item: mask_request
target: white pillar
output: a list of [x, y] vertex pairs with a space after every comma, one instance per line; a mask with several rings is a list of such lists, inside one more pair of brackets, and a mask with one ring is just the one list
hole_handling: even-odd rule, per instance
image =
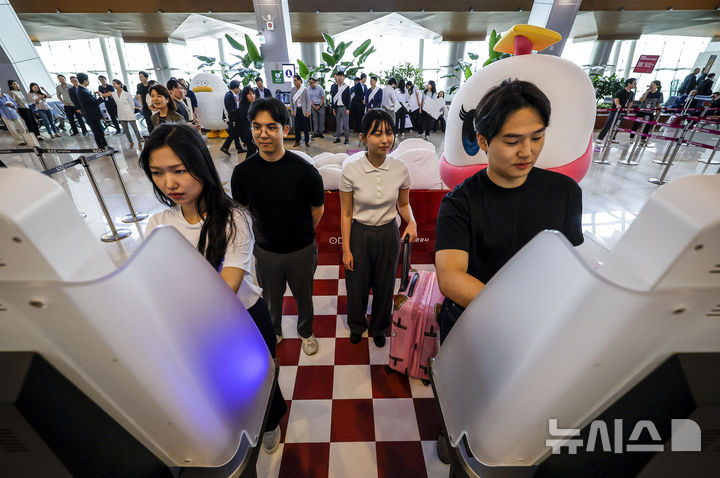
[[107, 82], [111, 82], [114, 76], [106, 42], [108, 40], [105, 38], [99, 38], [100, 45], [105, 65], [106, 69], [107, 77]]
[[119, 37], [115, 37], [115, 44], [118, 58], [123, 78], [124, 83], [130, 92], [133, 93], [131, 86], [130, 79], [126, 66], [123, 40]]
[[561, 41], [545, 49], [540, 53], [557, 56], [561, 56], [563, 49], [568, 38], [581, 3], [581, 0], [535, 0], [529, 17], [528, 24], [547, 28], [558, 32], [562, 37]]
[[633, 64], [634, 55], [637, 42], [637, 40], [632, 40], [630, 44], [630, 48], [628, 54], [623, 76], [626, 80], [628, 78], [634, 65]]

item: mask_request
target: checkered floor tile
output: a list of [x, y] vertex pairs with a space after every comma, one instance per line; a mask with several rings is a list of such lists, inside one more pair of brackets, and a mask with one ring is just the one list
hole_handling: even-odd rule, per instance
[[[341, 267], [336, 265], [319, 265], [315, 275], [314, 290], [314, 331], [319, 341], [319, 352], [312, 356], [303, 355], [297, 331], [297, 307], [288, 288], [284, 303], [283, 329], [284, 339], [277, 350], [280, 365], [279, 384], [288, 403], [288, 412], [281, 423], [282, 437], [281, 445], [275, 453], [269, 455], [261, 451], [257, 467], [258, 477], [277, 478], [446, 478], [450, 470], [437, 459], [435, 440], [441, 425], [431, 388], [418, 381], [399, 374], [386, 372], [385, 366], [388, 362], [389, 343], [380, 349], [365, 335], [359, 344], [351, 344], [346, 319], [347, 305], [344, 275]], [[431, 266], [413, 266], [432, 270]]]

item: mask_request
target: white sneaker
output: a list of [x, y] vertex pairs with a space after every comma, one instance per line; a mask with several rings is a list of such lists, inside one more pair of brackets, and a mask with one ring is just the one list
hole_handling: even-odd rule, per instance
[[281, 343], [283, 339], [283, 335], [281, 333], [280, 335], [276, 335], [276, 345]]
[[263, 449], [266, 453], [270, 454], [276, 451], [279, 446], [281, 437], [281, 430], [279, 425], [273, 430], [264, 432], [262, 440], [262, 445]]
[[309, 356], [317, 353], [318, 349], [318, 343], [316, 338], [313, 333], [310, 337], [306, 338], [301, 338], [302, 342], [302, 349], [305, 354]]
[[600, 139], [596, 139], [595, 142], [597, 144], [602, 144], [603, 142], [604, 141]]

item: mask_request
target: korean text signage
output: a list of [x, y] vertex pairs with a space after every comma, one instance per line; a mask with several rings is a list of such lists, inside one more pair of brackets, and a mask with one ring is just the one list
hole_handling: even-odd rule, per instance
[[635, 73], [651, 73], [654, 69], [659, 59], [659, 55], [641, 55], [633, 71]]

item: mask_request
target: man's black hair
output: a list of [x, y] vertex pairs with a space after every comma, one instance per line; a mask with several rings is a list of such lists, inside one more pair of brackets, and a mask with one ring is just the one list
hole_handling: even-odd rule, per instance
[[139, 71], [139, 74], [143, 75], [146, 79], [149, 78], [149, 74], [147, 72], [143, 71]]
[[629, 86], [632, 83], [636, 81], [636, 78], [629, 78], [625, 80], [625, 86]]
[[296, 79], [301, 81], [302, 83], [302, 78], [299, 74], [295, 74], [294, 76], [293, 74], [293, 79]]
[[256, 76], [258, 77], [255, 77], [254, 81], [257, 83], [259, 81], [263, 81], [261, 77], [260, 76]]
[[284, 126], [289, 124], [289, 116], [286, 105], [276, 98], [261, 98], [252, 102], [248, 112], [248, 120], [253, 121], [258, 114], [263, 111], [267, 111], [275, 121]]
[[107, 82], [107, 77], [106, 77], [103, 75], [98, 75], [98, 80], [101, 79], [101, 78], [106, 80]]
[[714, 78], [716, 75], [715, 73], [711, 73], [706, 77], [710, 78]]
[[393, 77], [390, 77], [387, 83], [389, 85], [395, 85], [397, 84], [397, 80]]
[[167, 82], [166, 86], [168, 90], [172, 90], [178, 86], [180, 85], [180, 83], [177, 79], [173, 78], [172, 78]]
[[361, 79], [366, 78], [367, 78], [367, 75], [365, 73], [361, 73], [360, 77]]
[[77, 73], [77, 75], [76, 77], [80, 84], [83, 84], [84, 82], [89, 80], [89, 78], [87, 74], [83, 73]]
[[61, 74], [58, 74], [57, 76], [58, 78], [62, 77], [62, 78], [66, 79], [65, 75]]
[[377, 83], [378, 78], [375, 76], [371, 76], [370, 79], [376, 81]]
[[[474, 118], [474, 132], [486, 138], [488, 144], [501, 130], [508, 117], [514, 112], [521, 109], [530, 107], [536, 110], [540, 116], [543, 124], [547, 127], [549, 123], [551, 108], [550, 100], [539, 88], [532, 83], [524, 81], [506, 79], [501, 84], [490, 89], [480, 101], [472, 116], [472, 111], [466, 113], [462, 111], [461, 116], [465, 113], [465, 118]], [[462, 134], [466, 134], [465, 127]]]

